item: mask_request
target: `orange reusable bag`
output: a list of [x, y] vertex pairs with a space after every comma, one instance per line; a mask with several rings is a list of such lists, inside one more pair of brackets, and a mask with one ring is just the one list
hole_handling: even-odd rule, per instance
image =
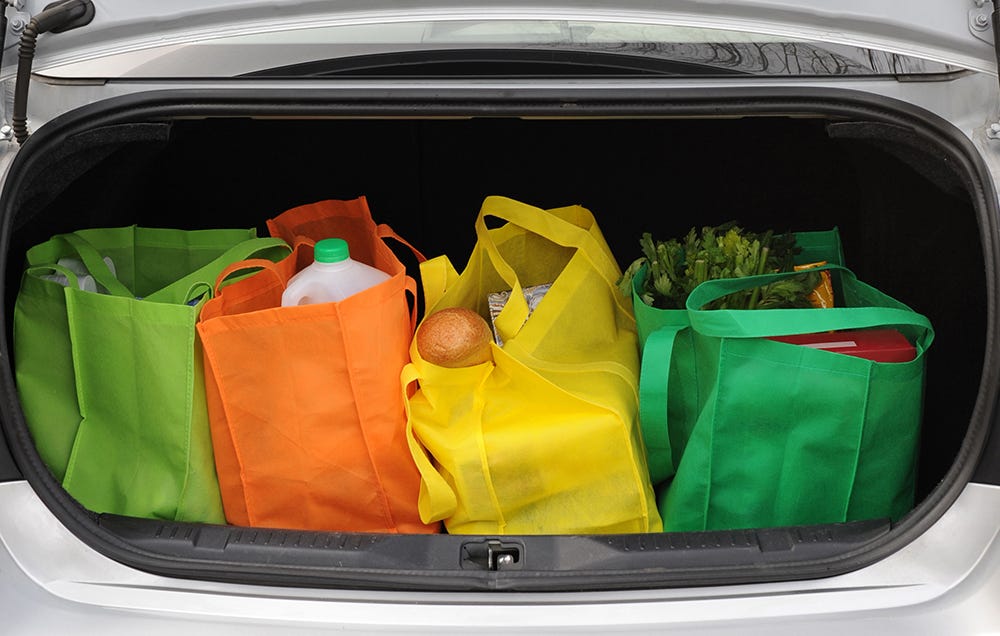
[[[438, 524], [421, 522], [417, 507], [420, 479], [408, 447], [399, 375], [406, 362], [416, 314], [408, 303], [407, 294], [415, 295], [415, 283], [382, 239], [393, 238], [410, 247], [387, 226], [374, 224], [364, 198], [351, 201], [325, 201], [295, 208], [268, 222], [269, 230], [295, 247], [291, 255], [277, 264], [255, 259], [236, 264], [220, 275], [220, 282], [237, 271], [260, 267], [263, 271], [222, 287], [204, 307], [197, 327], [203, 343], [207, 399], [216, 464], [227, 522], [240, 525], [300, 529], [391, 533], [438, 532]], [[311, 263], [314, 241], [335, 236], [347, 240], [352, 258], [391, 274], [391, 279], [336, 303], [280, 307], [281, 294], [290, 277]]]

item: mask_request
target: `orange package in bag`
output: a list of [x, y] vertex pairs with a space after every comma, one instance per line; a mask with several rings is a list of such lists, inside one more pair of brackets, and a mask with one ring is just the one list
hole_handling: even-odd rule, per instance
[[[375, 225], [364, 198], [348, 201], [325, 201], [292, 209], [267, 222], [270, 232], [293, 245], [293, 254], [281, 261], [247, 260], [229, 267], [220, 277], [216, 296], [204, 305], [197, 328], [202, 344], [211, 434], [224, 509], [228, 523], [258, 527], [390, 533], [423, 533], [439, 531], [438, 525], [421, 522], [417, 506], [421, 479], [408, 448], [404, 408], [399, 382], [415, 324], [415, 282], [383, 240], [391, 237], [410, 248], [421, 262], [424, 257], [385, 225]], [[313, 243], [332, 236], [347, 240], [352, 258], [388, 273], [391, 278], [338, 302], [281, 307], [281, 295], [291, 277], [313, 262]], [[229, 275], [261, 267], [256, 274], [222, 286]]]
[[[829, 271], [823, 270], [820, 274], [820, 282], [809, 296], [809, 300], [813, 307], [821, 309], [834, 307], [834, 295], [831, 277]], [[820, 262], [798, 265], [794, 266], [794, 271], [802, 271], [826, 265], [828, 261], [820, 261]]]

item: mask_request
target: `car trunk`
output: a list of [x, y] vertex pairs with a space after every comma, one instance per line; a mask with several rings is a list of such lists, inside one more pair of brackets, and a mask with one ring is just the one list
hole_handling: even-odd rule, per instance
[[[339, 103], [188, 98], [148, 104], [137, 101], [108, 114], [97, 105], [44, 128], [25, 146], [8, 182], [5, 295], [8, 335], [26, 249], [55, 234], [83, 228], [130, 225], [192, 229], [257, 226], [265, 236], [264, 221], [296, 205], [366, 195], [376, 221], [388, 224], [428, 255], [446, 254], [461, 268], [474, 246], [473, 221], [485, 196], [502, 195], [545, 208], [581, 203], [593, 212], [622, 268], [639, 256], [638, 238], [645, 231], [662, 238], [684, 235], [689, 228], [735, 220], [746, 228], [800, 231], [840, 228], [847, 265], [862, 279], [930, 317], [937, 337], [928, 361], [915, 512], [895, 524], [882, 519], [804, 528], [618, 536], [392, 536], [244, 529], [98, 515], [75, 508], [26, 446], [23, 417], [13, 403], [3, 413], [23, 473], [67, 525], [96, 549], [136, 567], [172, 575], [251, 582], [405, 589], [613, 589], [815, 577], [857, 568], [897, 549], [939, 515], [967, 478], [976, 450], [968, 432], [985, 427], [978, 406], [987, 347], [988, 261], [983, 248], [994, 240], [981, 232], [989, 187], [964, 138], [942, 121], [899, 105], [851, 99], [698, 99], [684, 105], [672, 100], [569, 102], [543, 97], [531, 103], [508, 100]], [[513, 554], [513, 566], [503, 571], [495, 557]]]

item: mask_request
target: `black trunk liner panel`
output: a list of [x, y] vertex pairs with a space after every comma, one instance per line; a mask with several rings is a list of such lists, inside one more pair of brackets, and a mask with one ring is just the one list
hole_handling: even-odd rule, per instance
[[[87, 107], [36, 133], [24, 150], [42, 149], [81, 127], [156, 120], [172, 122], [171, 139], [162, 153], [115, 152], [47, 206], [44, 215], [12, 234], [10, 216], [4, 221], [6, 305], [12, 307], [24, 252], [40, 236], [79, 228], [84, 218], [95, 225], [126, 224], [178, 227], [257, 226], [289, 207], [325, 198], [369, 197], [374, 214], [432, 255], [444, 250], [461, 266], [473, 243], [471, 223], [484, 195], [505, 194], [543, 207], [579, 203], [593, 209], [622, 265], [636, 256], [638, 233], [679, 234], [693, 226], [737, 218], [746, 226], [803, 229], [842, 228], [849, 265], [864, 278], [927, 313], [938, 330], [928, 387], [921, 490], [927, 501], [895, 528], [882, 520], [811, 528], [613, 537], [417, 537], [330, 534], [199, 526], [94, 515], [76, 506], [41, 467], [18, 409], [3, 417], [16, 457], [30, 483], [70, 530], [96, 549], [134, 567], [173, 576], [271, 584], [324, 585], [386, 589], [547, 590], [620, 589], [814, 578], [860, 568], [904, 546], [944, 512], [970, 475], [981, 449], [993, 400], [977, 399], [984, 357], [992, 355], [994, 329], [985, 319], [992, 304], [995, 198], [987, 172], [965, 136], [929, 114], [897, 102], [846, 91], [623, 91], [614, 99], [581, 97], [569, 103], [550, 91], [527, 91], [515, 101], [507, 92], [483, 93], [481, 101], [438, 91], [372, 95], [320, 91], [269, 98], [254, 91], [163, 93], [113, 100], [111, 108]], [[970, 196], [958, 196], [925, 180], [905, 162], [878, 149], [826, 138], [828, 119], [871, 119], [915, 128], [943, 150], [941, 155], [969, 175]], [[516, 115], [736, 115], [811, 112], [815, 118], [762, 117], [712, 120], [521, 120]], [[265, 112], [289, 115], [404, 115], [411, 120], [251, 121], [245, 116]], [[482, 542], [517, 552], [516, 567], [502, 572], [476, 571]], [[945, 275], [928, 281], [928, 259], [939, 255], [942, 236], [950, 240]], [[411, 119], [418, 114], [486, 116], [453, 120]], [[13, 398], [12, 378], [5, 372], [2, 392]], [[993, 388], [997, 375], [988, 368], [982, 387]], [[17, 189], [21, 175], [14, 169], [6, 187]], [[189, 120], [172, 118], [204, 114], [225, 119]], [[134, 178], [116, 179], [127, 166]]]

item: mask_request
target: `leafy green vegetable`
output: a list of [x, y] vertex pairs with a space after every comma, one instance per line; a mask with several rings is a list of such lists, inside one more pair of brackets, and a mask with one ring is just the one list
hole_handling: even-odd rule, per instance
[[[681, 309], [692, 290], [706, 280], [751, 276], [771, 272], [793, 271], [793, 257], [802, 250], [796, 247], [794, 233], [775, 235], [770, 231], [760, 234], [748, 232], [731, 222], [717, 227], [703, 227], [700, 234], [695, 227], [681, 240], [654, 241], [650, 233], [644, 233], [640, 241], [643, 255], [628, 267], [619, 283], [621, 292], [630, 297], [633, 278], [644, 265], [648, 265], [648, 272], [639, 294], [645, 304], [664, 309]], [[812, 307], [808, 297], [821, 280], [818, 273], [808, 271], [765, 286], [731, 294], [710, 304], [709, 309], [758, 309]]]

